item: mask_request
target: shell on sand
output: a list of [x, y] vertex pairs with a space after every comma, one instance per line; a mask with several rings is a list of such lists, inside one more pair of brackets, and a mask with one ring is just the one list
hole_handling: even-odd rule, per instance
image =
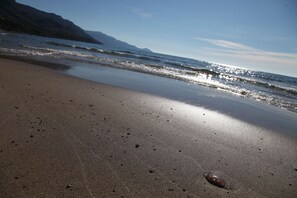
[[211, 173], [205, 173], [205, 175], [204, 176], [207, 181], [213, 185], [218, 186], [216, 187], [224, 188], [228, 189], [228, 188], [224, 179], [223, 179], [218, 176]]

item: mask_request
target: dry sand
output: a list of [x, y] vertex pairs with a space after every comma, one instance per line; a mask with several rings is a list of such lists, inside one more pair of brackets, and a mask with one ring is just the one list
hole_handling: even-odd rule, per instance
[[[0, 197], [297, 197], [297, 143], [296, 138], [286, 136], [245, 123], [216, 112], [170, 100], [70, 77], [41, 67], [0, 58]], [[219, 188], [209, 183], [204, 177], [205, 172], [215, 173], [225, 180], [230, 189]]]

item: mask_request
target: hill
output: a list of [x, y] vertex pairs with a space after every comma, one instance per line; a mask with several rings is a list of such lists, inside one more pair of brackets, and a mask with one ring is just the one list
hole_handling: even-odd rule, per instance
[[7, 31], [19, 33], [31, 34], [41, 36], [51, 37], [85, 42], [101, 44], [101, 42], [93, 38], [89, 35], [83, 30], [70, 21], [62, 18], [62, 17], [52, 13], [47, 13], [36, 9], [29, 6], [18, 3], [13, 0], [0, 0], [0, 29]]

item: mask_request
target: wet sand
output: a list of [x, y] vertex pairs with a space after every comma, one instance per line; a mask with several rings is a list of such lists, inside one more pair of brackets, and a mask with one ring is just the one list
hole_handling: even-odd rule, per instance
[[[217, 112], [175, 101], [92, 82], [64, 75], [45, 68], [10, 60], [0, 59], [0, 197], [199, 197], [297, 197], [297, 143], [296, 138], [287, 136], [237, 120]], [[224, 180], [229, 188], [218, 188], [205, 179], [205, 173], [213, 173]]]

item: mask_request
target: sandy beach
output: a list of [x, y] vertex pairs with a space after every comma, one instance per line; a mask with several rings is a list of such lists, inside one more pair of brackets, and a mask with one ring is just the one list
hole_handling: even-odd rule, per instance
[[[297, 197], [297, 141], [295, 137], [290, 137], [280, 133], [240, 121], [218, 112], [147, 94], [114, 87], [64, 75], [36, 65], [5, 59], [0, 60], [0, 197], [293, 197]], [[209, 183], [204, 177], [205, 173], [214, 173], [226, 181], [226, 188], [220, 188]]]

